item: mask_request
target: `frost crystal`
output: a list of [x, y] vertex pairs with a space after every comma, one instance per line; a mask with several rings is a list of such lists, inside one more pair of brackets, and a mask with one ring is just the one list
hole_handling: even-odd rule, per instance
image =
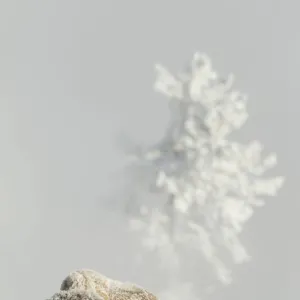
[[156, 65], [157, 79], [154, 86], [155, 90], [167, 96], [170, 105], [172, 121], [164, 139], [157, 145], [144, 151], [137, 156], [137, 164], [148, 166], [149, 172], [154, 172], [153, 182], [149, 182], [149, 186], [155, 184], [161, 198], [158, 205], [150, 205], [131, 222], [134, 229], [143, 232], [144, 245], [150, 250], [159, 252], [163, 261], [169, 260], [169, 264], [180, 268], [179, 262], [185, 262], [178, 249], [191, 248], [201, 253], [214, 269], [219, 280], [225, 284], [231, 283], [231, 272], [219, 254], [222, 248], [228, 250], [234, 263], [242, 263], [249, 260], [249, 256], [239, 239], [245, 223], [250, 219], [256, 206], [263, 206], [263, 196], [276, 196], [284, 181], [283, 177], [267, 178], [263, 177], [268, 170], [277, 165], [277, 159], [274, 152], [263, 158], [263, 145], [256, 140], [246, 144], [241, 144], [232, 140], [231, 133], [242, 127], [248, 118], [246, 96], [233, 89], [233, 75], [226, 79], [220, 78], [214, 70], [207, 56], [195, 53], [189, 71], [173, 75], [161, 65]]

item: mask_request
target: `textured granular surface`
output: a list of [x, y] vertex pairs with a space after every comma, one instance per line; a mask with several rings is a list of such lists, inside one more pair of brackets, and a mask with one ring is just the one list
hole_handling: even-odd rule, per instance
[[[69, 274], [64, 280], [61, 285], [61, 291], [88, 291], [95, 294], [95, 295], [99, 296], [99, 299], [108, 300], [158, 300], [155, 296], [143, 288], [131, 283], [125, 283], [118, 281], [110, 279], [92, 270], [78, 270]], [[65, 298], [56, 298], [60, 300]], [[96, 299], [94, 298], [85, 298], [88, 299]], [[74, 300], [78, 300], [75, 297]]]
[[103, 298], [98, 295], [94, 293], [89, 291], [79, 290], [72, 290], [68, 291], [61, 291], [53, 295], [49, 300], [104, 300]]

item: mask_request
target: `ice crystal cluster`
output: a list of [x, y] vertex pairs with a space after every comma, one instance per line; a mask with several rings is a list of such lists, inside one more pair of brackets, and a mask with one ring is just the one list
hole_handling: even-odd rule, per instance
[[154, 176], [150, 178], [149, 186], [155, 185], [161, 196], [161, 205], [141, 205], [139, 214], [130, 220], [132, 228], [142, 232], [144, 245], [150, 250], [159, 251], [163, 261], [174, 268], [180, 267], [181, 258], [177, 254], [177, 249], [189, 247], [202, 254], [211, 265], [220, 281], [225, 284], [232, 280], [230, 269], [219, 254], [221, 249], [228, 251], [233, 263], [243, 263], [250, 258], [239, 238], [245, 224], [252, 215], [255, 207], [264, 205], [264, 198], [268, 196], [276, 196], [284, 181], [283, 177], [270, 177], [265, 173], [277, 164], [276, 154], [264, 155], [262, 143], [255, 140], [246, 144], [235, 142], [231, 134], [242, 127], [248, 118], [246, 96], [233, 88], [233, 75], [229, 75], [227, 79], [221, 78], [213, 69], [209, 59], [205, 54], [196, 53], [187, 71], [174, 75], [161, 65], [156, 65], [157, 78], [154, 86], [156, 91], [165, 95], [170, 105], [170, 126], [161, 142], [149, 149], [142, 151], [137, 157], [137, 163], [148, 165]]

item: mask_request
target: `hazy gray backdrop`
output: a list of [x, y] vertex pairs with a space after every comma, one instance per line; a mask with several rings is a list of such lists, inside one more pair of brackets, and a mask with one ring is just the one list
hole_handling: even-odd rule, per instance
[[223, 1], [153, 0], [149, 1], [81, 0], [64, 1], [60, 0], [0, 0], [0, 133], [0, 282], [1, 298], [8, 300], [25, 299], [45, 299], [58, 289], [60, 281], [71, 269], [85, 267], [94, 268], [110, 276], [124, 280], [134, 280], [151, 287], [146, 274], [137, 275], [130, 267], [135, 246], [125, 233], [124, 226], [118, 215], [106, 213], [101, 207], [101, 203], [115, 186], [108, 177], [123, 160], [113, 141], [116, 134], [121, 128], [137, 139], [156, 139], [167, 122], [167, 109], [153, 96], [152, 85], [154, 77], [153, 64], [158, 61], [168, 66], [174, 71], [184, 66], [195, 50], [204, 51], [210, 55], [216, 68], [224, 74], [232, 71], [238, 79], [237, 86], [250, 95], [250, 120], [244, 131], [245, 140], [257, 138], [265, 143], [267, 150], [276, 150], [281, 161], [277, 173], [287, 175], [288, 182], [278, 198], [270, 200], [267, 206], [256, 213], [245, 231], [244, 241], [253, 256], [253, 263], [235, 270], [236, 281], [231, 287], [216, 294], [213, 299], [299, 299], [299, 203], [296, 183], [299, 170], [297, 126], [299, 126], [299, 69], [300, 65], [299, 4], [291, 0], [233, 0]]

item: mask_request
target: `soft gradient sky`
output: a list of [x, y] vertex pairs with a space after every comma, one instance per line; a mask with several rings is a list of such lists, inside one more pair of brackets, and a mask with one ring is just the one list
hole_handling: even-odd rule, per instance
[[152, 93], [153, 63], [160, 62], [175, 71], [183, 66], [197, 49], [210, 55], [216, 68], [223, 74], [233, 72], [237, 78], [237, 86], [250, 95], [249, 107], [251, 118], [240, 137], [245, 140], [256, 138], [264, 142], [268, 150], [276, 150], [280, 159], [279, 173], [287, 176], [288, 182], [278, 198], [270, 200], [268, 205], [257, 213], [246, 229], [244, 240], [253, 256], [253, 262], [236, 271], [237, 280], [233, 286], [216, 294], [213, 299], [273, 299], [296, 299], [300, 297], [299, 286], [299, 206], [296, 185], [299, 145], [296, 129], [299, 124], [299, 93], [300, 41], [297, 29], [300, 25], [298, 1], [286, 0], [230, 0], [226, 1], [154, 0], [148, 1], [84, 0], [1, 0], [0, 5], [0, 177], [0, 279], [1, 298], [8, 300], [25, 299], [40, 300], [49, 297], [58, 289], [61, 280], [71, 269], [83, 267], [94, 268], [109, 276], [125, 280], [134, 280], [151, 287], [146, 274], [137, 275], [130, 268], [135, 246], [126, 233], [120, 216], [102, 211], [101, 202], [115, 187], [109, 176], [123, 160], [113, 141], [116, 133], [122, 130], [141, 140], [154, 140], [160, 136], [167, 120], [167, 110]]

